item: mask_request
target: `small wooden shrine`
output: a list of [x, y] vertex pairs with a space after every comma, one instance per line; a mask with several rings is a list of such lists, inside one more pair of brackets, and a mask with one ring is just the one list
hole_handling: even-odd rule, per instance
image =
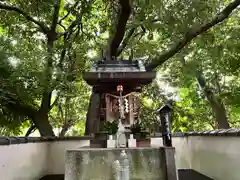
[[109, 121], [117, 121], [120, 117], [125, 127], [131, 126], [137, 118], [138, 114], [138, 97], [137, 92], [140, 92], [143, 85], [146, 85], [152, 82], [156, 75], [156, 72], [153, 71], [149, 72], [145, 70], [145, 66], [143, 64], [140, 60], [131, 61], [127, 60], [106, 60], [97, 62], [92, 68], [90, 72], [85, 72], [83, 75], [84, 80], [90, 85], [95, 88], [95, 91], [102, 94], [100, 104], [100, 122]]

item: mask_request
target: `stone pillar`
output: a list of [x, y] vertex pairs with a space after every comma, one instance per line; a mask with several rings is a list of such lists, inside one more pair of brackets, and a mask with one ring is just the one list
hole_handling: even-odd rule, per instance
[[175, 148], [171, 147], [161, 147], [160, 150], [160, 154], [161, 154], [160, 158], [162, 159], [161, 162], [162, 162], [161, 165], [163, 172], [165, 178], [163, 179], [168, 180], [178, 180], [178, 175], [175, 162]]
[[74, 151], [67, 151], [65, 155], [65, 175], [64, 180], [78, 180], [79, 168], [79, 166], [77, 162], [78, 161], [78, 157], [76, 156], [79, 154], [72, 152]]

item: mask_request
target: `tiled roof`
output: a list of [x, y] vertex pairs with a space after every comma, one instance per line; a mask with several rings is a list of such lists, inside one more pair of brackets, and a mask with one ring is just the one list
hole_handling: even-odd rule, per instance
[[90, 72], [146, 72], [145, 67], [142, 62], [141, 60], [130, 61], [128, 60], [118, 60], [114, 61], [113, 60], [109, 61], [100, 61], [93, 66]]

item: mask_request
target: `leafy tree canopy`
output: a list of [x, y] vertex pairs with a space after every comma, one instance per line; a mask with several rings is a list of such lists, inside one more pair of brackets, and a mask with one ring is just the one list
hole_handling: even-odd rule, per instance
[[[82, 72], [88, 70], [94, 61], [102, 55], [107, 57], [116, 56], [123, 58], [143, 58], [148, 70], [157, 69], [158, 76], [154, 83], [144, 88], [141, 98], [141, 108], [139, 117], [144, 121], [146, 127], [150, 129], [158, 117], [156, 111], [163, 103], [170, 102], [174, 105], [174, 113], [173, 130], [178, 131], [196, 130], [216, 128], [238, 127], [240, 118], [239, 63], [240, 52], [239, 9], [240, 0], [212, 0], [206, 1], [196, 0], [172, 1], [162, 0], [137, 0], [133, 1], [93, 0], [74, 1], [66, 0], [9, 0], [0, 2], [0, 121], [2, 135], [11, 135], [30, 134], [36, 127], [42, 136], [83, 134], [86, 114], [91, 93], [90, 88], [82, 79]], [[25, 130], [30, 127], [29, 132]]]

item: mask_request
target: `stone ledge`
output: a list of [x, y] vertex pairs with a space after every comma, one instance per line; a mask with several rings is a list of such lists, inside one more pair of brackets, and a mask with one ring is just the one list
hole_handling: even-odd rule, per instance
[[[195, 132], [177, 132], [172, 134], [172, 137], [179, 137], [196, 136], [228, 136], [232, 137], [236, 136], [240, 136], [240, 129], [236, 129], [232, 128], [233, 129], [223, 129], [211, 130]], [[158, 135], [154, 136], [150, 136], [150, 138], [158, 137], [162, 137], [161, 135]]]
[[[92, 140], [95, 138], [91, 136], [79, 136], [59, 137], [17, 137], [13, 136], [11, 137], [0, 137], [0, 145], [22, 144], [26, 143], [45, 142], [62, 141], [81, 140]], [[198, 136], [223, 136], [236, 137], [240, 136], [240, 129], [236, 129], [232, 128], [233, 129], [223, 129], [211, 130], [196, 132], [186, 132], [174, 133], [173, 132], [172, 137], [179, 137]], [[161, 135], [158, 135], [154, 136], [150, 136], [150, 138], [159, 137], [161, 137]]]
[[235, 129], [231, 128], [233, 129], [223, 129], [211, 130], [196, 132], [185, 132], [183, 133], [184, 135], [182, 136], [240, 136], [240, 129]]
[[11, 137], [0, 137], [0, 145], [4, 145], [19, 144], [29, 143], [44, 142], [62, 141], [80, 140], [90, 140], [94, 138], [90, 136], [80, 136], [62, 137], [17, 137], [13, 136]]

